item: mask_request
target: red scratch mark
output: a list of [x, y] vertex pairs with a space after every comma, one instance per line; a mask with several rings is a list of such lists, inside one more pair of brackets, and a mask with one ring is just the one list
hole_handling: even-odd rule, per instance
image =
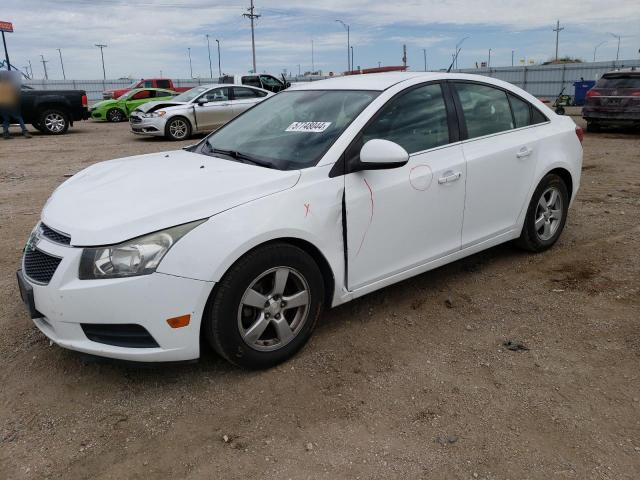
[[305, 218], [311, 213], [310, 210], [310, 205], [309, 203], [305, 203], [304, 205], [305, 209]]
[[371, 207], [370, 216], [369, 222], [365, 230], [361, 241], [358, 249], [356, 253], [356, 257], [359, 255], [372, 222], [374, 213], [374, 198], [372, 189], [370, 185], [364, 177], [363, 180], [369, 190]]

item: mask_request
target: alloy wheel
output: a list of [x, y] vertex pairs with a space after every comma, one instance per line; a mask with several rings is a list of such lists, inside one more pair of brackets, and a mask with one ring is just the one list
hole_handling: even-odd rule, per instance
[[546, 189], [541, 196], [536, 207], [535, 222], [535, 231], [541, 241], [549, 241], [555, 234], [560, 226], [563, 214], [563, 202], [561, 192], [553, 186]]
[[302, 275], [293, 268], [281, 266], [269, 270], [263, 273], [253, 281], [243, 294], [239, 307], [237, 316], [239, 332], [245, 343], [255, 350], [264, 351], [271, 351], [279, 349], [291, 342], [302, 329], [309, 316], [309, 306], [310, 300], [308, 283]]
[[173, 121], [169, 126], [169, 132], [172, 137], [176, 139], [183, 139], [187, 136], [188, 127], [185, 121], [180, 119], [178, 119]]
[[49, 131], [53, 133], [58, 133], [62, 132], [65, 126], [65, 121], [64, 117], [60, 114], [56, 112], [51, 112], [45, 116], [44, 121], [45, 128]]

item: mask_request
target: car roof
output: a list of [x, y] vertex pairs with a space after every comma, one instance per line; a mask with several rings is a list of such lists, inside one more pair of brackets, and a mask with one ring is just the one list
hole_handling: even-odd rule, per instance
[[439, 72], [387, 72], [385, 73], [361, 74], [343, 76], [317, 81], [295, 83], [288, 90], [358, 90], [383, 91], [397, 84], [414, 79], [422, 79], [425, 81], [449, 79], [482, 81], [489, 84], [502, 85], [505, 83], [493, 78], [474, 74], [466, 74]]

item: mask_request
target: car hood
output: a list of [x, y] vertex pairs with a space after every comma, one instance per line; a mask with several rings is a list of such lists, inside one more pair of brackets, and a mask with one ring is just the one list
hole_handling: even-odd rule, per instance
[[78, 173], [58, 187], [46, 203], [42, 213], [42, 220], [47, 226], [70, 235], [73, 246], [92, 246], [114, 244], [158, 230], [211, 216], [244, 203], [291, 188], [296, 184], [300, 176], [300, 171], [280, 171], [180, 150], [118, 159], [96, 164]]
[[167, 108], [185, 105], [189, 102], [175, 102], [168, 100], [170, 101], [155, 101], [146, 103], [139, 106], [134, 110], [144, 113], [148, 113], [154, 111], [159, 108]]

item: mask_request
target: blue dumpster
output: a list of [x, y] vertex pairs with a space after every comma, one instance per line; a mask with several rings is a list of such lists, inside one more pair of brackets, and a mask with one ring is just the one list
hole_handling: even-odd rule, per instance
[[576, 106], [580, 106], [584, 105], [587, 91], [591, 89], [595, 85], [596, 81], [578, 81], [573, 83], [575, 90], [574, 99], [574, 103]]

